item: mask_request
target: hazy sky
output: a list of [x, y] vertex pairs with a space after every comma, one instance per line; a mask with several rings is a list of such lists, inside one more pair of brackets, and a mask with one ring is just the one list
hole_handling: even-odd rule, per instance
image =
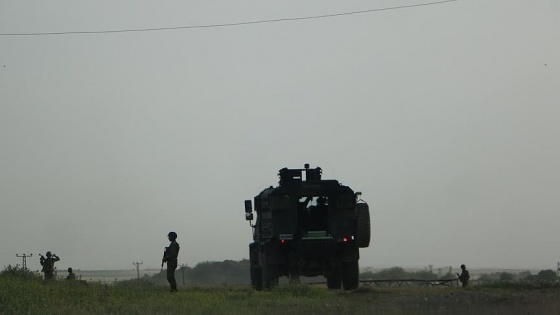
[[[559, 259], [560, 223], [560, 35], [560, 3], [556, 0], [462, 0], [442, 4], [322, 18], [224, 27], [192, 28], [162, 31], [64, 35], [0, 36], [0, 267], [22, 262], [15, 254], [34, 253], [27, 266], [39, 270], [38, 254], [50, 250], [62, 257], [58, 269], [129, 269], [134, 261], [144, 262], [141, 268], [158, 268], [169, 230], [177, 231], [181, 247], [180, 262], [193, 266], [198, 262], [248, 258], [248, 245], [253, 239], [242, 205], [266, 187], [278, 184], [277, 171], [283, 167], [300, 168], [305, 163], [324, 168], [324, 178], [335, 178], [361, 193], [372, 209], [372, 244], [361, 252], [361, 267], [453, 266], [554, 269]], [[0, 30], [1, 34], [119, 30], [221, 24], [325, 15], [427, 3], [419, 0], [333, 1], [200, 0], [196, 1], [32, 1], [0, 0]]]

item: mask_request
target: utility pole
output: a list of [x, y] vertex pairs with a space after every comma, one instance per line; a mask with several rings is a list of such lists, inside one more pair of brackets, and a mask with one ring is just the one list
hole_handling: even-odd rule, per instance
[[132, 264], [136, 266], [137, 273], [137, 277], [139, 281], [140, 279], [139, 270], [139, 266], [144, 263], [142, 262], [133, 262]]
[[28, 257], [32, 257], [32, 254], [27, 255], [25, 254], [21, 254], [23, 255], [16, 254], [16, 257], [21, 257], [22, 259], [22, 267], [23, 269], [27, 269], [26, 264], [26, 258]]
[[181, 266], [182, 276], [182, 280], [184, 286], [185, 284], [185, 269], [186, 265], [184, 264], [182, 264]]
[[557, 262], [557, 276], [560, 272], [560, 262]]

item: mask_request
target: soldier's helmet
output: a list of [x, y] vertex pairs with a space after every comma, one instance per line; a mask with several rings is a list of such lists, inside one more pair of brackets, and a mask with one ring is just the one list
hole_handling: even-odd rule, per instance
[[46, 254], [46, 256], [51, 257], [49, 256], [53, 256], [52, 255], [51, 251], [47, 251]]
[[167, 236], [172, 239], [176, 239], [177, 237], [177, 233], [173, 232], [169, 232]]

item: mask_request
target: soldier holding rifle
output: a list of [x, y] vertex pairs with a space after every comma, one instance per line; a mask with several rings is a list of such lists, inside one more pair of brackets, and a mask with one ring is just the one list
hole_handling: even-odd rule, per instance
[[169, 283], [171, 288], [171, 292], [177, 292], [177, 284], [175, 278], [175, 271], [178, 265], [178, 255], [180, 248], [179, 244], [176, 241], [178, 235], [174, 232], [169, 232], [168, 237], [170, 244], [165, 250], [162, 261], [162, 269], [164, 263], [167, 263], [167, 279]]
[[44, 273], [45, 280], [50, 280], [54, 278], [54, 264], [55, 262], [60, 260], [60, 259], [56, 254], [52, 254], [50, 250], [46, 252], [46, 257], [40, 254], [40, 263], [43, 267], [42, 270]]

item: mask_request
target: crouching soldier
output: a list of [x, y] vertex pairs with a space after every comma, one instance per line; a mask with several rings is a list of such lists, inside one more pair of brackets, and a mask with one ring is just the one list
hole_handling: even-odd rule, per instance
[[76, 276], [71, 267], [70, 266], [67, 270], [68, 272], [68, 276], [67, 274], [66, 280], [70, 280], [72, 281], [76, 280]]

